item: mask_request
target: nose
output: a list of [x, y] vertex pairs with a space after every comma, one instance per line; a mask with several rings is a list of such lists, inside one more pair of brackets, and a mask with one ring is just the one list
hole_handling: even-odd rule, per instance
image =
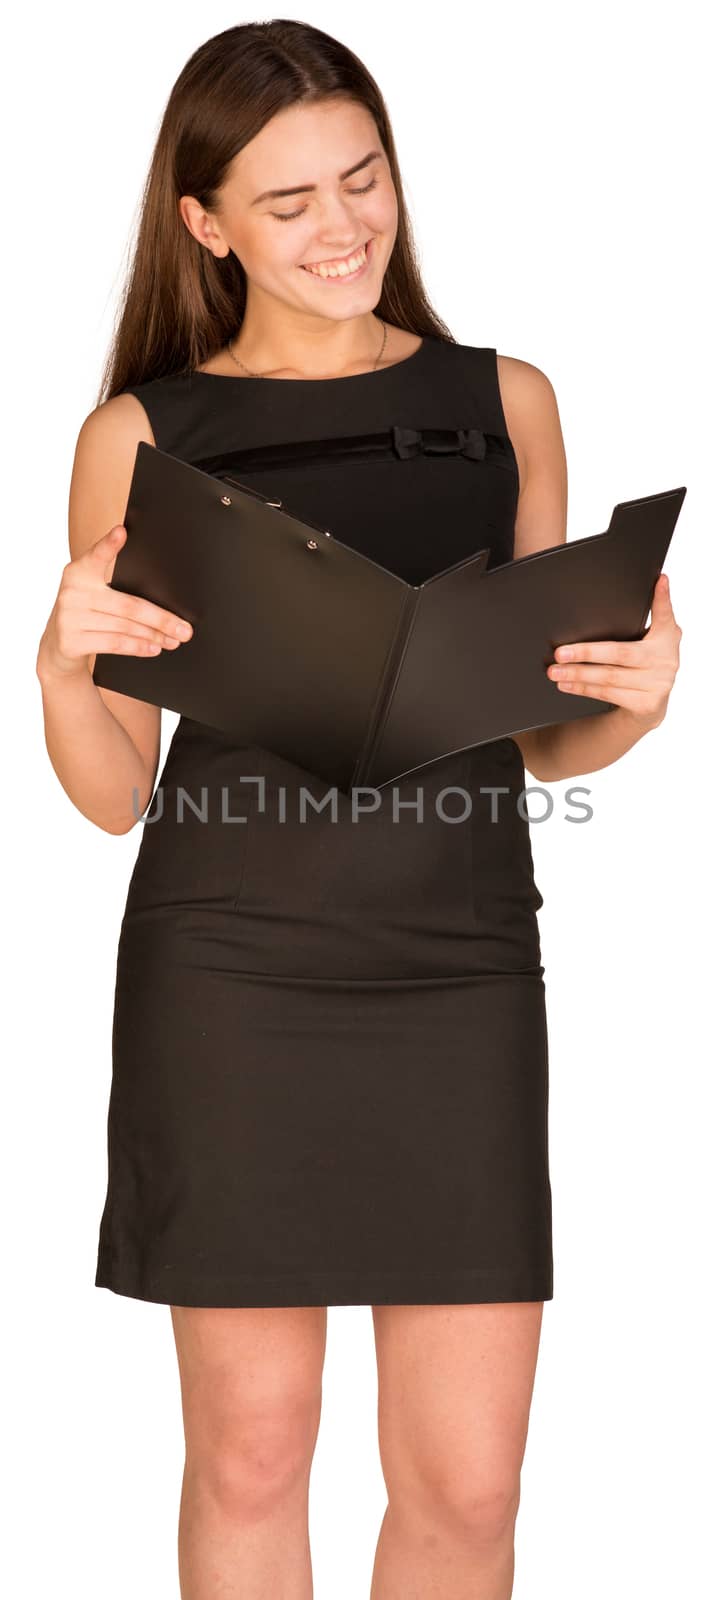
[[351, 202], [338, 197], [335, 201], [326, 201], [321, 211], [318, 232], [318, 243], [323, 251], [324, 255], [317, 255], [316, 260], [329, 259], [347, 254], [363, 240], [364, 231], [354, 214]]

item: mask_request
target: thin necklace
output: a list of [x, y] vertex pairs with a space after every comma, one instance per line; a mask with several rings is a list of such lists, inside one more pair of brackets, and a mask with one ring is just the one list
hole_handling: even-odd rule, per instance
[[[236, 364], [252, 377], [261, 378], [267, 376], [252, 371], [243, 364], [236, 356], [232, 350], [231, 341], [227, 343], [226, 349]], [[379, 354], [372, 370], [376, 370], [383, 354], [387, 338], [388, 329], [386, 324], [380, 317], [384, 331], [382, 343]]]

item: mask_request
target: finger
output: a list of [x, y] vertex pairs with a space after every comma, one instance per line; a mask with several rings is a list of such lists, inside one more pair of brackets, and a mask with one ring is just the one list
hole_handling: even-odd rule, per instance
[[127, 538], [127, 531], [123, 524], [117, 524], [72, 562], [68, 564], [67, 573], [69, 586], [84, 573], [88, 572], [105, 583], [111, 582], [114, 571], [115, 560]]
[[563, 693], [568, 693], [609, 702], [614, 705], [623, 707], [639, 714], [646, 714], [652, 707], [651, 691], [647, 689], [615, 687], [587, 684], [575, 680], [571, 682], [564, 682], [556, 686]]
[[653, 593], [651, 608], [652, 625], [670, 625], [675, 623], [675, 616], [672, 605], [669, 582], [667, 574], [662, 573], [657, 581]]
[[591, 687], [575, 680], [570, 682], [563, 681], [555, 686], [563, 693], [567, 693], [586, 696], [593, 699], [609, 700], [616, 704], [623, 703], [620, 698], [622, 691], [616, 689], [609, 692], [608, 688], [602, 688], [599, 684]]
[[641, 688], [640, 679], [645, 667], [620, 667], [614, 662], [609, 662], [608, 670], [603, 666], [585, 666], [585, 662], [574, 662], [573, 666], [555, 667], [547, 667], [547, 674], [555, 685], [559, 686], [563, 683], [599, 683], [616, 688]]
[[116, 632], [82, 630], [79, 636], [81, 647], [77, 654], [81, 656], [88, 656], [92, 654], [115, 654], [145, 656], [159, 654], [163, 648], [162, 644], [154, 640], [118, 631]]
[[102, 569], [115, 557], [127, 537], [126, 529], [123, 524], [114, 526], [93, 545], [89, 547], [79, 559], [89, 564], [97, 565]]
[[192, 626], [187, 620], [138, 596], [126, 595], [122, 591], [109, 589], [109, 580], [105, 576], [109, 563], [113, 562], [127, 535], [125, 525], [116, 525], [97, 541], [78, 561], [91, 561], [93, 565], [101, 568], [104, 581], [108, 588], [108, 609], [121, 616], [132, 617], [166, 634], [183, 639], [191, 637], [193, 631]]
[[642, 648], [644, 639], [636, 641], [591, 641], [556, 647], [554, 653], [555, 659], [558, 664], [591, 662], [622, 665], [628, 667], [638, 667], [646, 656]]
[[[177, 648], [185, 641], [172, 633], [136, 621], [131, 617], [97, 608], [88, 608], [82, 613], [88, 620], [88, 624], [98, 629], [128, 633], [134, 636], [149, 638], [163, 645]], [[79, 626], [84, 629], [84, 620]]]
[[184, 618], [139, 596], [130, 595], [106, 586], [102, 598], [102, 614], [114, 615], [125, 620], [140, 623], [171, 637], [183, 640], [189, 639], [193, 632], [192, 625]]

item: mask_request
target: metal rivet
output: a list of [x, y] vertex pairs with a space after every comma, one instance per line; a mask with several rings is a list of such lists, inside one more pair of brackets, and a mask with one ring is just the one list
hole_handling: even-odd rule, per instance
[[318, 549], [317, 541], [311, 540], [307, 541], [307, 549]]
[[329, 530], [325, 530], [325, 536], [329, 538], [333, 537], [332, 536], [331, 532]]
[[225, 495], [221, 497], [221, 503], [224, 505], [232, 505], [231, 497]]

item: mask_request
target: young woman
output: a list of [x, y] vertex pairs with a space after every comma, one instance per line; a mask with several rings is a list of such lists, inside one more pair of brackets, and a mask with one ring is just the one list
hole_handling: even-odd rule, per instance
[[[180, 1518], [180, 1575], [183, 1600], [262, 1593], [303, 1600], [312, 1594], [307, 1519], [309, 1473], [319, 1422], [327, 1305], [372, 1304], [379, 1376], [379, 1444], [389, 1500], [377, 1551], [371, 1599], [503, 1600], [512, 1593], [514, 1528], [544, 1300], [553, 1296], [545, 998], [529, 828], [520, 802], [527, 767], [541, 781], [605, 767], [662, 721], [678, 661], [679, 632], [663, 582], [657, 584], [651, 629], [640, 643], [583, 645], [556, 688], [612, 701], [611, 715], [559, 724], [448, 756], [384, 791], [327, 797], [317, 778], [266, 749], [240, 747], [208, 727], [180, 718], [135, 863], [119, 943], [108, 1132], [108, 1192], [100, 1227], [96, 1285], [170, 1306], [180, 1369], [187, 1454]], [[566, 538], [566, 464], [553, 387], [533, 365], [455, 341], [429, 306], [417, 268], [389, 118], [377, 85], [353, 54], [325, 33], [291, 20], [233, 27], [197, 49], [172, 89], [154, 152], [126, 296], [99, 403], [80, 428], [70, 496], [70, 555], [37, 656], [50, 760], [73, 802], [97, 826], [122, 835], [151, 804], [159, 761], [160, 710], [93, 684], [96, 652], [136, 655], [185, 648], [193, 630], [155, 605], [109, 588], [139, 440], [207, 470], [228, 462], [239, 478], [416, 584], [490, 543], [493, 565]]]

